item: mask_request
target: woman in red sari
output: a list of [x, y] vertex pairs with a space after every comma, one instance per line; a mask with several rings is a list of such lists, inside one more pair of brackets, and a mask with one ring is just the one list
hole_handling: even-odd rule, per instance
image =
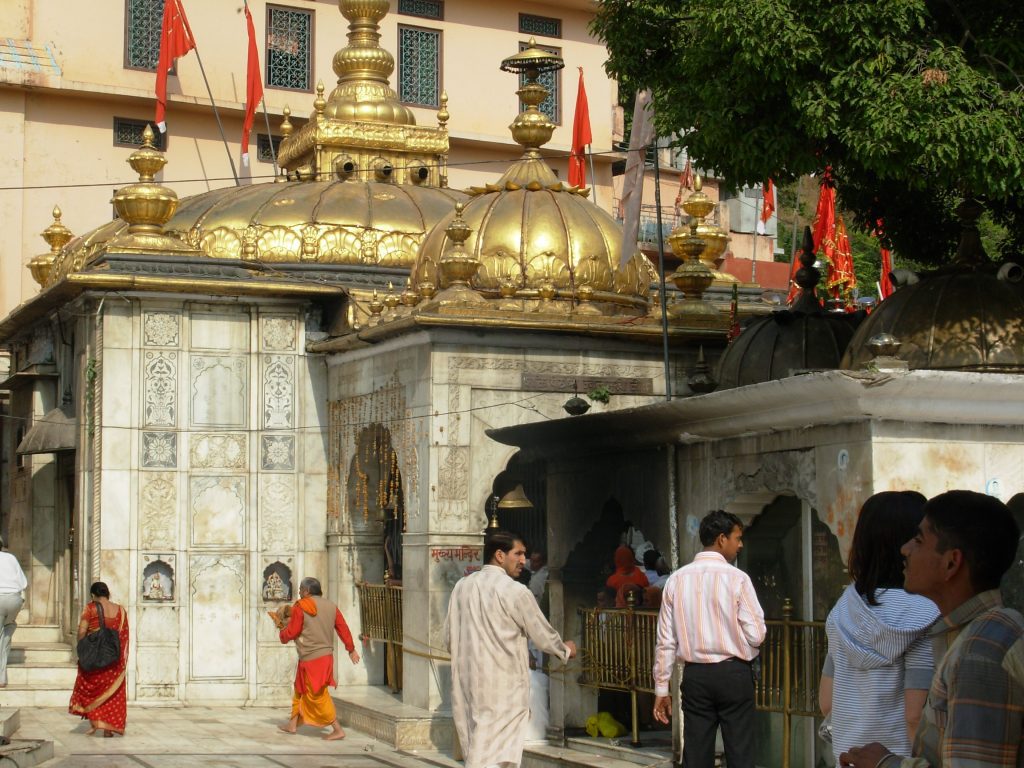
[[119, 633], [121, 655], [116, 663], [102, 670], [88, 671], [79, 668], [69, 707], [69, 712], [88, 719], [92, 727], [89, 734], [101, 729], [104, 736], [111, 737], [116, 733], [123, 735], [126, 723], [126, 664], [129, 642], [129, 630], [124, 607], [110, 601], [109, 587], [103, 582], [94, 582], [90, 591], [93, 601], [88, 604], [82, 614], [78, 628], [78, 639], [99, 629], [97, 602], [102, 606], [105, 625]]

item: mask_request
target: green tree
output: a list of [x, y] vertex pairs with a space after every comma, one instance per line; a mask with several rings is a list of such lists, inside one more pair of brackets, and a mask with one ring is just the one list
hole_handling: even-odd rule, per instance
[[992, 238], [1006, 256], [1021, 253], [1024, 239], [1024, 4], [1007, 0], [881, 0], [858, 2], [823, 0], [603, 0], [592, 27], [609, 48], [608, 71], [624, 83], [652, 89], [660, 134], [678, 133], [696, 162], [737, 185], [758, 183], [770, 176], [782, 184], [831, 165], [843, 209], [852, 213], [851, 229], [865, 229], [882, 217], [894, 248], [906, 258], [928, 263], [944, 262], [955, 250], [958, 230], [952, 210], [964, 195], [979, 197], [1006, 237]]

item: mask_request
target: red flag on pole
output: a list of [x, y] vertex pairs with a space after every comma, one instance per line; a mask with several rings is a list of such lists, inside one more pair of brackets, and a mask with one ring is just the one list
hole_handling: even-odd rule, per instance
[[879, 299], [882, 300], [889, 297], [893, 293], [894, 289], [891, 278], [892, 266], [891, 251], [886, 245], [883, 219], [878, 219], [873, 234], [879, 239], [880, 247], [880, 260]]
[[183, 56], [196, 47], [191, 31], [180, 0], [165, 0], [155, 92], [157, 100], [155, 120], [160, 131], [166, 132], [165, 116], [167, 100], [167, 74], [174, 68], [176, 59]]
[[769, 177], [763, 185], [763, 204], [760, 216], [761, 226], [757, 228], [763, 233], [768, 222], [775, 211], [776, 207], [776, 193], [772, 179]]
[[[832, 298], [842, 302], [849, 309], [853, 304], [853, 291], [857, 285], [851, 247], [844, 221], [840, 215], [835, 220], [834, 231], [826, 245], [826, 253], [829, 263], [826, 281], [827, 288]], [[831, 244], [831, 253], [828, 252]]]
[[[817, 255], [823, 243], [834, 236], [835, 224], [835, 189], [832, 181], [830, 168], [826, 168], [825, 173], [820, 185], [818, 202], [814, 220], [812, 236], [814, 245], [814, 253]], [[829, 247], [825, 250], [827, 257]]]
[[786, 304], [791, 306], [794, 302], [801, 294], [801, 288], [796, 282], [796, 273], [801, 267], [797, 252], [792, 255], [791, 265], [788, 282], [789, 289], [786, 299]]
[[257, 106], [263, 97], [263, 90], [257, 44], [253, 22], [247, 3], [245, 3], [244, 9], [246, 20], [248, 39], [246, 103], [242, 134], [242, 166], [249, 166], [249, 140]]
[[585, 148], [592, 143], [592, 137], [587, 96], [585, 89], [583, 70], [580, 66], [577, 97], [573, 123], [572, 148], [569, 160], [569, 166], [568, 181], [570, 186], [584, 187], [586, 183]]

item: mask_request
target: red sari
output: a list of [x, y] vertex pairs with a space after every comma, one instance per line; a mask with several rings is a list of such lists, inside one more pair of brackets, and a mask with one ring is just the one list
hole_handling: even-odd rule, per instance
[[[118, 662], [105, 669], [85, 672], [80, 666], [69, 706], [69, 712], [88, 719], [93, 728], [112, 731], [123, 735], [126, 724], [126, 665], [129, 643], [129, 629], [123, 605], [114, 617], [104, 616], [105, 625], [118, 632], [121, 648], [121, 655]], [[81, 620], [88, 622], [88, 632], [96, 631], [100, 626], [95, 602], [90, 602], [83, 612]]]

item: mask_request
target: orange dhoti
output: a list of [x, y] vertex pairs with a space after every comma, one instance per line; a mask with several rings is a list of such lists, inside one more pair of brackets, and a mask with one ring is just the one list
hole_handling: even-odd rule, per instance
[[333, 671], [334, 662], [333, 655], [329, 654], [312, 660], [299, 662], [294, 687], [291, 717], [300, 717], [302, 723], [314, 726], [330, 726], [336, 722], [336, 709], [328, 689], [336, 686]]

